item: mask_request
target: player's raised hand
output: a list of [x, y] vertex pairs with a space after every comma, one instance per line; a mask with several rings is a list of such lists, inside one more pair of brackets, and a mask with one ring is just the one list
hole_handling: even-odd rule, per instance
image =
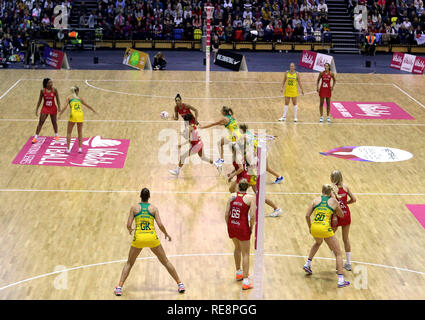
[[169, 241], [172, 241], [172, 239], [168, 233], [166, 234], [165, 235], [165, 239]]

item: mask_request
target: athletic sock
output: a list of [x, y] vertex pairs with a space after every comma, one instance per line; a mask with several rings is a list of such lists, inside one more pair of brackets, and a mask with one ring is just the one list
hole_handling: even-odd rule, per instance
[[58, 136], [58, 133], [55, 133], [55, 137]]
[[34, 138], [37, 139], [38, 137], [37, 133], [36, 135], [35, 133]]
[[343, 274], [338, 274], [338, 283], [344, 283], [344, 279]]
[[346, 252], [346, 256], [347, 262], [345, 263], [350, 264], [351, 264], [351, 252]]
[[284, 107], [284, 111], [283, 116], [285, 118], [289, 107], [287, 106], [289, 105], [285, 105]]
[[249, 279], [248, 278], [244, 278], [243, 280], [243, 284], [245, 285], [249, 285]]
[[311, 265], [312, 260], [310, 259], [308, 259], [306, 263], [306, 266], [308, 267], [312, 266]]
[[298, 106], [296, 105], [294, 105], [294, 118], [297, 118]]
[[244, 272], [240, 269], [238, 269], [236, 273], [238, 274], [242, 274]]

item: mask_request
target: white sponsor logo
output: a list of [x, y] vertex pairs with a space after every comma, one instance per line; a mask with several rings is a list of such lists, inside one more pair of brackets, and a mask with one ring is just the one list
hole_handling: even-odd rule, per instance
[[239, 63], [241, 61], [239, 61], [227, 56], [223, 56], [222, 54], [219, 54], [217, 57], [218, 60], [229, 63], [235, 65]]
[[390, 110], [391, 108], [390, 107], [381, 105], [382, 104], [357, 104], [357, 106], [365, 113], [356, 113], [356, 114], [361, 116], [380, 117], [381, 115], [390, 116], [391, 114]]
[[122, 143], [118, 140], [110, 139], [103, 139], [99, 136], [95, 136], [95, 137], [83, 142], [84, 145], [95, 148], [98, 147], [107, 147], [120, 145]]
[[424, 60], [417, 58], [414, 65], [417, 67], [422, 68], [420, 69], [424, 69], [425, 67], [425, 60]]
[[314, 60], [313, 55], [309, 55], [306, 51], [305, 55], [302, 56], [302, 62], [307, 64], [310, 65], [310, 69], [313, 66], [314, 62]]
[[409, 159], [413, 157], [411, 153], [406, 151], [394, 148], [385, 147], [369, 146], [359, 146], [353, 149], [352, 154], [360, 158], [368, 161], [377, 162], [391, 162], [404, 161]]
[[334, 101], [333, 105], [341, 114], [343, 117], [347, 118], [351, 118], [353, 117], [351, 113], [344, 107], [342, 103], [335, 103]]
[[54, 13], [55, 17], [53, 23], [54, 28], [59, 29], [67, 29], [68, 27], [68, 11], [66, 6], [64, 5], [56, 5], [54, 9]]

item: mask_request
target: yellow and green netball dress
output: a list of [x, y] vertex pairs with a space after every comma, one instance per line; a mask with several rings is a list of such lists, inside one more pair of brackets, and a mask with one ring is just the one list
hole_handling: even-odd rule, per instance
[[155, 230], [154, 221], [154, 216], [148, 211], [149, 203], [139, 203], [142, 209], [135, 216], [136, 228], [133, 239], [132, 246], [138, 248], [143, 248], [147, 247], [152, 248], [159, 246], [160, 242], [158, 238]]
[[321, 195], [321, 202], [315, 206], [313, 211], [314, 215], [314, 220], [311, 225], [311, 233], [313, 237], [318, 238], [326, 238], [330, 237], [334, 235], [334, 233], [331, 227], [331, 217], [334, 211], [328, 204], [328, 201], [330, 197]]
[[71, 112], [69, 120], [71, 122], [83, 122], [84, 118], [83, 116], [83, 112], [81, 106], [81, 100], [77, 98], [72, 98], [69, 103], [71, 108]]
[[228, 140], [232, 142], [236, 142], [240, 140], [241, 135], [237, 122], [231, 115], [226, 115], [225, 117], [229, 120], [225, 127], [229, 131], [229, 135], [227, 137]]
[[286, 85], [284, 97], [296, 97], [299, 95], [297, 89], [297, 73], [291, 74], [288, 70], [287, 72]]

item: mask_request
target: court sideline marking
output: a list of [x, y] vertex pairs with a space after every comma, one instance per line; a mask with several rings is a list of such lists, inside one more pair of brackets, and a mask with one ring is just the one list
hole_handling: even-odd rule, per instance
[[[66, 269], [43, 274], [22, 280], [0, 287], [0, 291], [23, 283], [42, 278], [52, 275], [66, 272], [81, 269], [85, 269], [98, 266], [119, 263], [126, 262], [128, 259], [120, 259], [122, 260], [117, 260], [86, 265], [69, 268]], [[367, 262], [355, 261], [351, 261], [356, 264], [368, 265], [378, 267], [400, 271], [403, 271], [423, 275], [425, 275], [425, 272], [418, 271], [414, 270], [387, 265], [371, 263]], [[169, 255], [168, 258], [187, 257], [196, 257], [205, 256], [209, 257], [216, 256], [233, 256], [233, 253], [202, 253], [200, 254], [183, 254]], [[286, 254], [279, 254], [265, 253], [264, 256], [277, 257], [302, 258], [307, 258], [307, 256], [296, 255]], [[146, 260], [157, 259], [154, 255], [149, 257], [145, 257], [137, 258], [137, 260]], [[326, 260], [335, 260], [335, 258], [317, 257], [313, 259]], [[249, 255], [253, 256], [254, 252]]]
[[[374, 126], [425, 126], [425, 123], [378, 123], [356, 122], [332, 122], [331, 124], [316, 122], [304, 122], [300, 121], [296, 123], [289, 122], [269, 121], [240, 121], [248, 124], [265, 124], [292, 125], [296, 126], [301, 125], [318, 125], [322, 126], [345, 125]], [[123, 120], [115, 119], [92, 119], [90, 120], [84, 120], [84, 122], [107, 122], [124, 123], [128, 123], [161, 124], [167, 125], [174, 124], [181, 124], [185, 121], [150, 120], [142, 120], [144, 119], [137, 120], [121, 119]], [[18, 119], [0, 119], [0, 122], [38, 122], [40, 119], [25, 119], [27, 118]], [[59, 122], [68, 122], [68, 119], [56, 120]], [[206, 120], [201, 122], [210, 123], [215, 122]]]
[[395, 84], [393, 82], [393, 86], [406, 95], [411, 99], [421, 106], [423, 108], [425, 108], [425, 105], [420, 102], [416, 99], [414, 98], [408, 93]]
[[[74, 193], [138, 193], [141, 191], [135, 190], [86, 190], [70, 189], [66, 190], [62, 189], [0, 189], [0, 192], [51, 192]], [[151, 191], [151, 194], [230, 194], [229, 192], [223, 191]], [[425, 196], [425, 193], [355, 193], [356, 195], [371, 196]], [[266, 194], [277, 195], [319, 195], [321, 192], [266, 192]]]
[[0, 100], [10, 92], [15, 86], [19, 84], [22, 79], [17, 80], [10, 88], [9, 86], [9, 89], [7, 91], [0, 96]]

